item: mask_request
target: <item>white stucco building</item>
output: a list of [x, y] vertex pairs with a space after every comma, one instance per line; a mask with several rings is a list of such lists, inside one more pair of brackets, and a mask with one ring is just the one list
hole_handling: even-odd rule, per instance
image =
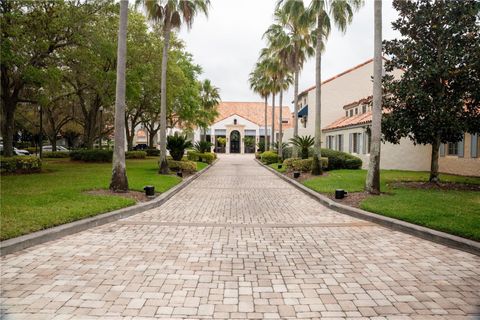
[[[373, 58], [322, 82], [322, 107], [321, 111], [322, 147], [329, 148], [350, 153], [362, 159], [364, 168], [368, 168], [370, 147], [369, 127], [371, 126], [371, 98], [373, 87], [372, 79], [373, 73]], [[439, 172], [473, 176], [480, 176], [480, 140], [477, 135], [465, 134], [463, 141], [445, 144], [440, 147]], [[398, 144], [382, 143], [380, 164], [382, 169], [392, 169], [422, 171], [429, 171], [431, 164], [431, 145], [415, 145], [411, 140], [404, 138]], [[314, 136], [315, 102], [315, 86], [305, 90], [299, 94], [299, 135], [309, 135]], [[291, 138], [293, 134], [293, 128], [285, 131], [285, 139]], [[397, 78], [402, 75], [402, 70], [397, 70], [392, 74]]]

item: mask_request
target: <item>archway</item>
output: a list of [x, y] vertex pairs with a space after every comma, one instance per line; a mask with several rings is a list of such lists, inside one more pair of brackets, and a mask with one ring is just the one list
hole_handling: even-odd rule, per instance
[[230, 134], [230, 153], [240, 153], [240, 132], [236, 130], [233, 130]]

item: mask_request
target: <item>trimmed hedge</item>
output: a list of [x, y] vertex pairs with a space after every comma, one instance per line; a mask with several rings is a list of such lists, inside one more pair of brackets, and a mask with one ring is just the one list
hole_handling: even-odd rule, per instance
[[329, 149], [321, 149], [321, 153], [322, 157], [328, 157], [328, 166], [327, 170], [344, 169], [360, 169], [362, 166], [362, 160], [359, 158], [352, 155], [348, 153], [337, 151]]
[[147, 152], [143, 151], [129, 151], [125, 152], [125, 158], [128, 159], [145, 159], [147, 155]]
[[279, 159], [278, 154], [274, 152], [270, 151], [266, 151], [261, 154], [261, 161], [266, 164], [268, 165], [269, 164], [277, 163]]
[[58, 152], [43, 152], [42, 155], [43, 158], [69, 158], [69, 153], [67, 152], [60, 152], [56, 151]]
[[200, 153], [196, 151], [188, 151], [187, 154], [187, 159], [191, 161], [197, 161], [204, 162], [210, 164], [217, 158], [217, 155], [214, 153], [209, 152], [201, 153]]
[[16, 156], [12, 157], [0, 157], [0, 167], [3, 172], [14, 173], [22, 173], [24, 174], [40, 172], [41, 170], [42, 163], [41, 159], [35, 156]]
[[167, 160], [168, 166], [170, 170], [175, 171], [180, 171], [188, 173], [192, 173], [196, 172], [197, 166], [195, 162], [187, 160], [178, 161], [174, 160]]
[[70, 159], [75, 161], [96, 162], [111, 162], [113, 157], [113, 152], [114, 151], [110, 150], [88, 149], [90, 150], [80, 150], [72, 151], [69, 153]]
[[155, 148], [147, 148], [149, 149], [145, 149], [146, 155], [149, 156], [159, 156], [160, 154], [160, 150], [159, 150]]

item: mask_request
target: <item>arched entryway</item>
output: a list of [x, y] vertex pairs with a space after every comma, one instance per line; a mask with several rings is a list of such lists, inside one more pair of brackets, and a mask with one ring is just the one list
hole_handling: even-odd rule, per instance
[[241, 140], [240, 133], [238, 130], [233, 130], [230, 134], [230, 153], [240, 153], [240, 144]]

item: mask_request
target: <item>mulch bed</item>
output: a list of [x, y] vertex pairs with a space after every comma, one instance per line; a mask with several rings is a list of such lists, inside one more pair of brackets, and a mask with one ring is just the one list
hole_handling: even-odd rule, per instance
[[[127, 198], [134, 199], [137, 203], [140, 202], [146, 202], [151, 200], [155, 198], [148, 198], [145, 194], [145, 193], [137, 191], [130, 191], [123, 193], [116, 193], [109, 190], [99, 189], [96, 190], [91, 190], [86, 192], [87, 194], [98, 195], [119, 196]], [[159, 195], [157, 194], [156, 193], [155, 197]]]
[[294, 178], [293, 175], [293, 171], [289, 171], [284, 173], [283, 174], [299, 182], [302, 182], [309, 179], [317, 177], [323, 177], [328, 176], [328, 173], [326, 172], [322, 172], [324, 173], [320, 176], [315, 176], [313, 175], [309, 172], [301, 172], [300, 177], [298, 178]]
[[349, 206], [360, 208], [360, 203], [365, 199], [374, 195], [372, 195], [366, 192], [352, 192], [354, 193], [349, 193], [342, 199], [335, 199], [335, 195], [333, 194], [328, 194], [327, 197], [336, 202], [339, 203]]
[[440, 183], [420, 182], [397, 182], [389, 184], [394, 187], [410, 188], [414, 189], [435, 190], [444, 190], [467, 191], [480, 191], [480, 185], [471, 184], [455, 183], [448, 183], [450, 182], [445, 183], [439, 182]]

